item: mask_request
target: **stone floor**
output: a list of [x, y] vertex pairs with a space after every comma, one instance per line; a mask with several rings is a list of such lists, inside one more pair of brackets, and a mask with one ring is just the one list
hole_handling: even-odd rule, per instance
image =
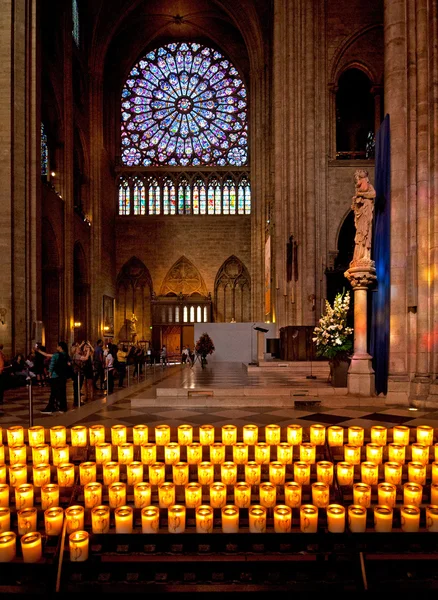
[[[303, 376], [294, 376], [288, 373], [272, 373], [248, 374], [243, 366], [226, 363], [215, 363], [203, 370], [198, 364], [192, 369], [177, 364], [164, 369], [158, 366], [148, 367], [139, 382], [132, 377], [132, 366], [129, 386], [119, 390], [115, 385], [115, 392], [108, 397], [105, 392], [97, 391], [95, 400], [78, 408], [72, 408], [65, 414], [43, 415], [39, 413], [48, 402], [49, 388], [32, 386], [33, 412], [32, 425], [43, 424], [46, 428], [58, 423], [70, 426], [81, 423], [88, 425], [101, 423], [108, 427], [118, 422], [129, 426], [141, 423], [152, 424], [166, 423], [173, 427], [186, 422], [195, 426], [207, 423], [219, 426], [232, 422], [239, 427], [251, 422], [260, 426], [273, 423], [285, 426], [292, 421], [306, 426], [318, 422], [326, 425], [339, 424], [345, 427], [360, 425], [367, 428], [377, 423], [389, 427], [399, 424], [414, 426], [425, 424], [438, 428], [438, 410], [417, 410], [404, 406], [387, 406], [384, 398], [360, 398], [347, 395], [344, 389], [335, 389], [323, 378], [309, 381]], [[6, 390], [3, 409], [0, 413], [0, 426], [5, 427], [20, 424], [26, 427], [30, 425], [29, 396], [27, 387]], [[72, 407], [73, 399], [73, 383], [68, 384], [68, 405]], [[276, 395], [279, 389], [286, 390], [288, 395]], [[220, 395], [214, 397], [208, 396], [211, 391]], [[247, 390], [248, 395], [240, 394], [243, 389]], [[165, 390], [169, 390], [169, 395], [161, 395]], [[186, 395], [189, 391], [196, 395], [190, 397]]]

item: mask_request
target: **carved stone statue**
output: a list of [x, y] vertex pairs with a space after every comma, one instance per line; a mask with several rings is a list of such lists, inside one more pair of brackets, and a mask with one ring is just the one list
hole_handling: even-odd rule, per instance
[[349, 265], [354, 266], [369, 264], [371, 260], [372, 225], [374, 209], [374, 200], [376, 196], [375, 190], [369, 180], [367, 171], [360, 169], [355, 171], [354, 175], [355, 187], [355, 195], [352, 199], [352, 203], [351, 207], [354, 212], [356, 233], [355, 238], [355, 246], [353, 259]]
[[134, 313], [133, 312], [131, 319], [130, 318], [129, 333], [132, 341], [134, 342], [137, 336], [136, 324], [138, 320]]

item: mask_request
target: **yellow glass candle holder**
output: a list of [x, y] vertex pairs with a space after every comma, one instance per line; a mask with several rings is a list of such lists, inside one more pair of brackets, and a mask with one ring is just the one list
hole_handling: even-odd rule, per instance
[[391, 443], [387, 445], [388, 451], [388, 462], [396, 462], [402, 465], [405, 463], [406, 451], [406, 446], [398, 443]]
[[14, 446], [19, 445], [19, 446], [24, 445], [24, 428], [21, 426], [12, 426], [7, 428], [7, 441], [9, 448]]
[[267, 510], [264, 506], [258, 505], [254, 505], [249, 508], [248, 512], [249, 518], [249, 533], [266, 533]]
[[420, 525], [420, 507], [413, 505], [404, 505], [400, 507], [400, 516], [401, 528], [403, 532], [418, 532]]
[[115, 528], [116, 534], [131, 534], [133, 531], [133, 508], [130, 506], [120, 506], [115, 509], [114, 513], [115, 521]]
[[270, 460], [270, 454], [271, 446], [264, 442], [259, 442], [254, 445], [254, 459], [257, 464], [269, 464]]
[[309, 485], [310, 483], [311, 467], [309, 463], [305, 462], [298, 461], [293, 464], [294, 477], [294, 481], [302, 485]]
[[134, 444], [126, 442], [128, 443], [123, 443], [118, 445], [117, 449], [118, 455], [118, 460], [119, 464], [127, 465], [133, 462], [134, 458]]
[[378, 505], [394, 507], [396, 504], [396, 498], [397, 490], [396, 485], [387, 482], [383, 482], [378, 484], [377, 488], [378, 496]]
[[193, 426], [186, 424], [182, 424], [178, 426], [177, 431], [178, 444], [182, 446], [187, 446], [193, 442]]
[[1, 506], [3, 507], [0, 507], [0, 533], [3, 533], [11, 530], [11, 515], [10, 508], [5, 506]]
[[178, 462], [172, 466], [172, 470], [173, 482], [177, 485], [186, 485], [189, 481], [189, 467], [188, 463], [184, 462]]
[[133, 426], [132, 430], [133, 438], [133, 444], [136, 446], [140, 446], [144, 443], [148, 443], [148, 426], [144, 424], [138, 424]]
[[171, 442], [164, 447], [165, 464], [172, 465], [176, 464], [176, 463], [180, 462], [180, 446], [176, 443]]
[[370, 433], [371, 443], [376, 444], [382, 446], [386, 446], [387, 442], [387, 427], [378, 425], [371, 426]]
[[149, 506], [151, 503], [151, 485], [146, 482], [139, 482], [135, 484], [133, 489], [134, 493], [134, 504], [135, 508], [143, 508]]
[[170, 442], [170, 435], [171, 433], [170, 426], [162, 424], [164, 425], [157, 425], [155, 428], [155, 442], [157, 446], [167, 446]]
[[7, 467], [5, 464], [1, 464], [0, 467], [0, 483], [6, 483], [7, 479]]
[[410, 439], [410, 428], [406, 426], [401, 425], [397, 425], [393, 427], [393, 442], [404, 446], [408, 446]]
[[17, 510], [19, 510], [30, 507], [33, 507], [34, 503], [34, 488], [32, 484], [26, 483], [15, 487], [15, 505]]
[[213, 425], [209, 424], [199, 426], [199, 441], [203, 446], [207, 446], [213, 444], [215, 440], [215, 429]]
[[196, 528], [196, 533], [212, 533], [213, 529], [213, 522], [214, 512], [212, 507], [208, 505], [201, 505], [196, 508], [195, 514]]
[[364, 428], [360, 426], [349, 426], [348, 429], [348, 445], [360, 447], [364, 445]]
[[111, 483], [108, 487], [109, 503], [110, 508], [114, 509], [126, 505], [126, 483], [118, 481], [120, 482]]
[[210, 505], [214, 508], [221, 508], [226, 505], [227, 495], [227, 488], [225, 484], [221, 482], [215, 482], [209, 485], [209, 489]]
[[27, 449], [26, 445], [16, 445], [9, 448], [9, 464], [11, 465], [18, 464], [22, 464], [27, 462]]
[[185, 532], [186, 518], [186, 507], [182, 505], [174, 505], [168, 508], [168, 529], [169, 533], [174, 533], [176, 534]]
[[62, 425], [57, 425], [59, 426], [54, 426], [50, 428], [49, 432], [50, 436], [50, 444], [52, 448], [56, 448], [59, 446], [66, 446], [67, 432], [66, 427]]
[[225, 446], [224, 444], [220, 442], [221, 443], [214, 443], [210, 445], [210, 462], [213, 464], [222, 464], [225, 460]]
[[65, 509], [66, 528], [66, 532], [68, 535], [76, 531], [84, 529], [84, 507], [79, 505], [74, 505]]
[[234, 462], [226, 461], [221, 466], [221, 481], [227, 485], [234, 485], [237, 481], [237, 466]]
[[9, 483], [11, 487], [15, 487], [23, 483], [27, 483], [27, 464], [16, 464], [9, 467]]
[[139, 482], [143, 480], [143, 476], [144, 470], [143, 463], [139, 461], [134, 461], [126, 465], [127, 485], [132, 486]]
[[0, 465], [5, 465], [5, 447], [4, 445], [0, 443]]
[[298, 483], [294, 481], [291, 481], [284, 484], [284, 496], [286, 505], [292, 508], [297, 508], [301, 505], [302, 501], [302, 486]]
[[414, 461], [408, 463], [408, 481], [418, 483], [422, 485], [426, 485], [426, 474], [427, 470], [425, 465], [419, 462], [412, 462]]
[[167, 508], [175, 503], [175, 484], [171, 482], [165, 482], [158, 486], [158, 490], [159, 508]]
[[154, 534], [158, 533], [159, 529], [159, 508], [155, 506], [145, 506], [141, 511], [142, 533]]
[[438, 532], [438, 505], [426, 505], [426, 527], [428, 531], [433, 532]]
[[71, 428], [71, 443], [72, 447], [86, 447], [88, 442], [88, 432], [87, 427], [80, 425], [76, 425]]
[[281, 440], [281, 426], [274, 424], [270, 424], [265, 426], [265, 442], [270, 446], [279, 444]]
[[214, 481], [214, 466], [211, 462], [203, 461], [198, 464], [198, 480], [201, 485], [211, 485]]
[[80, 485], [84, 486], [88, 483], [96, 481], [97, 474], [97, 470], [96, 463], [91, 461], [80, 463], [79, 467]]
[[316, 460], [316, 446], [310, 443], [303, 443], [299, 446], [300, 462], [305, 462], [310, 465], [315, 464]]
[[344, 442], [344, 427], [333, 425], [333, 426], [328, 427], [327, 433], [328, 445], [331, 447], [342, 447]]
[[141, 462], [146, 465], [151, 465], [157, 462], [157, 446], [153, 443], [143, 443], [141, 446]]
[[111, 442], [113, 446], [117, 446], [123, 444], [127, 442], [127, 429], [125, 425], [118, 424], [111, 426]]
[[379, 466], [373, 462], [365, 461], [360, 464], [361, 470], [361, 481], [369, 485], [377, 485], [379, 477]]
[[0, 533], [0, 563], [10, 562], [15, 559], [16, 555], [16, 534], [11, 531]]
[[438, 483], [438, 462], [433, 462], [431, 466], [431, 482], [434, 483]]
[[416, 443], [411, 444], [411, 458], [413, 462], [419, 462], [426, 466], [429, 462], [429, 446], [424, 444]]
[[35, 487], [42, 487], [49, 483], [51, 478], [51, 469], [49, 464], [39, 464], [32, 467], [33, 477], [33, 483]]
[[165, 481], [165, 463], [158, 462], [148, 466], [148, 471], [149, 483], [152, 485], [159, 485]]
[[93, 481], [88, 483], [84, 485], [84, 500], [85, 508], [91, 509], [97, 506], [102, 504], [102, 483]]
[[120, 481], [120, 466], [118, 462], [110, 461], [103, 464], [103, 470], [102, 468], [103, 476], [103, 483], [108, 486], [115, 482]]
[[269, 463], [269, 480], [272, 484], [277, 485], [282, 485], [285, 483], [286, 471], [286, 466], [279, 462], [275, 461]]
[[371, 485], [361, 482], [353, 484], [353, 504], [361, 505], [369, 509], [371, 502]]
[[248, 445], [247, 445], [243, 443], [236, 443], [233, 447], [233, 462], [236, 464], [245, 464], [248, 460]]
[[64, 517], [64, 511], [62, 507], [52, 507], [44, 511], [44, 517], [45, 531], [46, 535], [51, 536], [56, 536], [62, 533]]
[[35, 563], [41, 560], [42, 556], [42, 538], [41, 533], [37, 532], [31, 532], [22, 536], [20, 540], [23, 560], [24, 563]]
[[93, 507], [91, 511], [91, 516], [92, 530], [93, 534], [104, 534], [109, 533], [110, 529], [110, 507], [103, 505], [98, 505]]
[[407, 482], [403, 484], [403, 505], [411, 505], [420, 506], [422, 502], [423, 492], [423, 487], [421, 484], [413, 482]]
[[57, 467], [59, 465], [63, 463], [70, 463], [70, 447], [67, 445], [59, 445], [52, 448], [52, 464]]
[[317, 481], [317, 482], [312, 483], [311, 487], [312, 493], [312, 504], [320, 508], [325, 508], [329, 505], [330, 497], [330, 488], [328, 484], [321, 482]]
[[[243, 482], [237, 482], [234, 486], [234, 505], [240, 508], [248, 508], [251, 503], [251, 487], [249, 483]], [[224, 501], [222, 505], [223, 507], [226, 503], [226, 493], [224, 496]]]
[[260, 484], [261, 480], [261, 465], [253, 461], [249, 461], [244, 467], [245, 475], [245, 482], [251, 485], [256, 485]]
[[7, 507], [9, 506], [10, 490], [9, 485], [5, 483], [0, 483], [0, 507]]
[[17, 513], [17, 523], [18, 533], [20, 536], [30, 532], [33, 532], [37, 531], [37, 511], [36, 507], [30, 507], [19, 510]]
[[189, 482], [185, 487], [185, 504], [187, 508], [195, 508], [202, 504], [202, 485], [198, 482]]
[[222, 532], [231, 534], [238, 533], [239, 529], [239, 507], [232, 505], [227, 505], [221, 508], [221, 518]]
[[325, 483], [332, 486], [334, 477], [334, 466], [332, 462], [328, 461], [319, 461], [316, 463], [317, 475], [317, 481]]
[[434, 438], [434, 428], [430, 426], [426, 425], [418, 425], [416, 429], [416, 439], [417, 443], [423, 444], [428, 446], [432, 446]]
[[271, 508], [275, 506], [276, 502], [276, 486], [268, 482], [262, 482], [259, 486], [259, 494], [260, 498], [259, 500], [259, 504], [267, 508]]
[[361, 446], [354, 446], [347, 443], [344, 447], [344, 461], [352, 465], [359, 465], [361, 460]]
[[310, 443], [316, 446], [324, 445], [326, 440], [326, 426], [319, 424], [312, 424], [309, 429]]
[[384, 463], [384, 476], [385, 482], [391, 483], [395, 485], [400, 485], [402, 478], [402, 464], [397, 462], [393, 462], [387, 461], [389, 462]]
[[89, 426], [89, 436], [90, 446], [94, 447], [98, 444], [105, 443], [105, 428], [103, 424], [99, 424]]
[[258, 426], [254, 424], [248, 424], [243, 426], [243, 442], [248, 445], [253, 445], [257, 443], [258, 439]]
[[41, 444], [45, 444], [45, 430], [43, 426], [32, 426], [28, 428], [28, 443], [30, 447], [34, 447]]
[[331, 533], [344, 533], [345, 529], [345, 507], [341, 505], [337, 504], [331, 504], [326, 507], [327, 525], [328, 531]]
[[358, 505], [348, 505], [348, 524], [349, 530], [353, 533], [362, 533], [366, 531], [367, 514], [367, 510], [365, 507]]
[[309, 504], [305, 504], [300, 506], [300, 531], [303, 533], [316, 533], [318, 529], [318, 514], [319, 510], [316, 506]]
[[385, 505], [376, 505], [373, 512], [374, 516], [374, 528], [376, 532], [384, 533], [392, 531], [393, 519], [393, 508], [389, 506]]
[[88, 560], [89, 554], [89, 536], [88, 532], [84, 531], [75, 531], [69, 535], [69, 546], [70, 562], [83, 562]]
[[70, 463], [62, 463], [57, 466], [57, 481], [59, 486], [68, 488], [73, 487], [75, 480], [75, 471], [74, 464]]
[[190, 465], [196, 465], [203, 461], [202, 460], [203, 455], [202, 446], [198, 441], [187, 446], [187, 463]]
[[383, 446], [375, 443], [367, 443], [366, 446], [366, 460], [375, 464], [378, 465], [382, 464], [383, 460]]
[[222, 426], [221, 430], [222, 434], [222, 443], [228, 446], [235, 444], [237, 441], [237, 428], [236, 426], [231, 424], [227, 424], [227, 425]]
[[59, 506], [59, 486], [56, 484], [50, 484], [52, 483], [44, 485], [41, 489], [41, 507], [43, 511], [49, 508]]
[[277, 447], [277, 461], [285, 465], [292, 463], [293, 459], [293, 447], [289, 444], [285, 442], [281, 442]]
[[44, 464], [49, 464], [49, 445], [45, 444], [40, 444], [32, 447], [32, 459], [33, 465]]
[[301, 425], [295, 424], [289, 424], [287, 427], [287, 441], [289, 445], [296, 446], [300, 445], [302, 442], [302, 437], [303, 429]]
[[275, 533], [290, 533], [292, 526], [292, 511], [290, 507], [286, 505], [276, 505], [274, 508], [274, 529]]

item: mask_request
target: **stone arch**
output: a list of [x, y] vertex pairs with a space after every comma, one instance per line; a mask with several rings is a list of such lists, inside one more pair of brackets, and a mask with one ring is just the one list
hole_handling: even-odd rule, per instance
[[197, 267], [184, 255], [179, 258], [169, 270], [164, 280], [160, 290], [160, 296], [175, 295], [191, 296], [195, 294], [199, 294], [205, 297], [207, 296], [207, 289], [203, 278]]
[[239, 322], [251, 321], [250, 302], [251, 282], [248, 270], [242, 261], [233, 254], [224, 262], [218, 271], [215, 281], [215, 298], [214, 313], [216, 322], [229, 322], [233, 319]]
[[44, 331], [44, 336], [43, 340], [36, 340], [44, 343], [49, 352], [54, 351], [60, 338], [60, 330], [61, 318], [60, 314], [61, 302], [61, 280], [62, 270], [60, 260], [59, 244], [52, 223], [47, 219], [43, 219], [42, 224], [42, 230], [44, 233], [42, 237], [42, 316]]
[[134, 255], [122, 266], [117, 277], [116, 306], [116, 328], [119, 340], [128, 340], [132, 341], [131, 324], [131, 317], [133, 313], [137, 317], [136, 330], [138, 340], [144, 340], [149, 339], [150, 335], [151, 319], [151, 312], [152, 280], [149, 270], [143, 262]]

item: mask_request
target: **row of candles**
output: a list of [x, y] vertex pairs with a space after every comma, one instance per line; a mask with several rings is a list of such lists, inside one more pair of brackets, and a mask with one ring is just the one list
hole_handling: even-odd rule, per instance
[[[60, 507], [53, 507], [46, 510], [44, 514], [46, 536], [56, 536], [62, 534], [65, 519], [65, 528], [69, 538], [70, 561], [84, 561], [88, 559], [89, 551], [89, 534], [84, 528], [84, 507], [77, 505], [64, 510]], [[343, 533], [346, 528], [346, 513], [349, 530], [353, 533], [365, 532], [367, 525], [367, 509], [363, 506], [354, 504], [347, 507], [337, 504], [331, 504], [326, 507], [327, 529], [329, 533]], [[19, 527], [23, 562], [38, 562], [42, 557], [42, 535], [36, 529], [36, 509], [26, 509], [29, 513]], [[319, 508], [311, 503], [299, 507], [299, 530], [303, 533], [314, 533], [318, 531]], [[111, 511], [109, 506], [100, 505], [93, 508], [91, 512], [91, 525], [93, 534], [105, 534], [110, 532]], [[134, 530], [134, 509], [130, 506], [120, 506], [114, 510], [115, 530], [117, 534], [132, 534]], [[293, 509], [286, 505], [275, 505], [273, 509], [274, 533], [292, 533]], [[221, 532], [229, 534], [238, 533], [240, 522], [240, 508], [232, 504], [221, 507]], [[251, 505], [248, 510], [248, 527], [250, 533], [266, 533], [268, 508], [261, 505]], [[170, 505], [167, 510], [167, 524], [169, 533], [183, 533], [186, 529], [186, 507], [182, 505]], [[417, 532], [420, 528], [420, 508], [412, 505], [400, 506], [400, 518], [401, 530], [405, 532]], [[214, 525], [214, 508], [209, 505], [199, 505], [195, 511], [196, 533], [212, 533]], [[156, 506], [148, 506], [141, 509], [141, 531], [145, 534], [154, 534], [159, 532], [160, 508]], [[374, 528], [376, 532], [391, 532], [393, 524], [393, 508], [386, 505], [374, 506]], [[0, 533], [0, 562], [9, 562], [16, 557], [16, 534], [9, 530]], [[438, 505], [430, 505], [425, 507], [427, 531], [438, 532]]]
[[[345, 430], [347, 432], [348, 444], [355, 446], [363, 446], [365, 439], [365, 428], [358, 426], [350, 426], [346, 430], [340, 426], [326, 426], [316, 423], [309, 426], [309, 442], [314, 445], [324, 445], [327, 439], [328, 446], [337, 447], [344, 445]], [[78, 447], [94, 446], [105, 441], [105, 425], [98, 424], [88, 427], [79, 424], [69, 429], [71, 445]], [[420, 425], [415, 428], [399, 425], [392, 428], [392, 442], [405, 446], [410, 444], [411, 431], [415, 431], [415, 441], [426, 446], [433, 445], [434, 429], [426, 425]], [[7, 443], [10, 447], [24, 444], [26, 430], [21, 426], [12, 426], [6, 429]], [[177, 441], [179, 445], [191, 445], [194, 441], [194, 427], [187, 424], [182, 424], [177, 427]], [[67, 441], [67, 427], [60, 425], [49, 428], [50, 442], [51, 446], [65, 445]], [[46, 433], [43, 426], [34, 426], [27, 429], [28, 444], [32, 447], [46, 442]], [[264, 426], [265, 443], [269, 445], [277, 445], [281, 443], [281, 428], [277, 423]], [[200, 445], [210, 445], [215, 443], [215, 428], [212, 424], [199, 425], [198, 436]], [[303, 441], [303, 427], [298, 424], [289, 424], [286, 428], [287, 443], [291, 445], [300, 445]], [[132, 444], [139, 445], [149, 442], [149, 427], [143, 423], [132, 427]], [[168, 424], [154, 426], [155, 444], [165, 446], [171, 442], [171, 429]], [[238, 427], [232, 424], [221, 426], [221, 442], [226, 445], [233, 445], [237, 443]], [[383, 446], [387, 445], [388, 429], [383, 426], [371, 426], [370, 431], [371, 443]], [[254, 445], [259, 442], [259, 426], [252, 424], [243, 425], [243, 444]], [[111, 427], [111, 444], [116, 445], [127, 443], [127, 426], [116, 424]], [[0, 443], [4, 435], [0, 427]]]

